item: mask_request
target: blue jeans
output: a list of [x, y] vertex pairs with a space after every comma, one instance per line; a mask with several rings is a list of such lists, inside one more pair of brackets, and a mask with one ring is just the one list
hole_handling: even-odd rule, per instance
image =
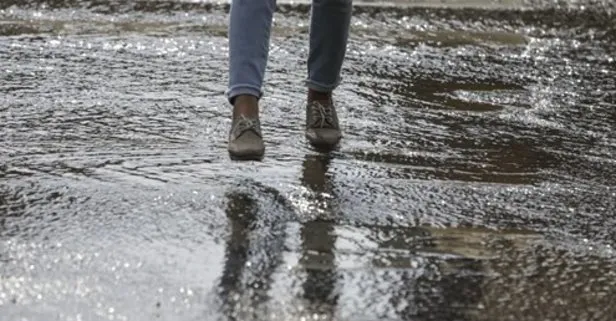
[[[273, 14], [276, 8], [276, 0], [232, 0], [230, 12], [229, 37], [229, 86], [226, 94], [229, 101], [233, 104], [233, 98], [239, 95], [252, 95], [260, 98], [263, 94], [261, 89], [268, 58], [270, 34]], [[307, 63], [308, 73], [305, 83], [308, 88], [321, 92], [331, 92], [340, 84], [340, 72], [345, 55], [352, 11], [352, 0], [312, 0], [312, 6], [310, 28], [309, 55]]]

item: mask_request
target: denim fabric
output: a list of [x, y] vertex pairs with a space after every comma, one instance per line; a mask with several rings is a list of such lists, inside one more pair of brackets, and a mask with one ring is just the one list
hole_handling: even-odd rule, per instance
[[[230, 14], [229, 33], [229, 84], [226, 94], [231, 104], [237, 95], [246, 94], [255, 96], [259, 98], [263, 95], [262, 86], [268, 58], [272, 20], [276, 7], [276, 0], [232, 0]], [[352, 0], [313, 0], [310, 21], [309, 55], [307, 63], [307, 78], [305, 83], [308, 88], [322, 92], [333, 91], [339, 84], [341, 80], [340, 73], [346, 50], [352, 11]]]

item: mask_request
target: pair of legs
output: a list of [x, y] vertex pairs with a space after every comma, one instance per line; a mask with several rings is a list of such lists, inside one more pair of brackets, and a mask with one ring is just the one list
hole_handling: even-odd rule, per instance
[[[229, 101], [234, 107], [234, 119], [239, 117], [258, 118], [258, 103], [263, 94], [262, 86], [268, 58], [272, 20], [276, 7], [276, 0], [232, 0], [230, 14], [229, 37], [229, 86], [226, 94]], [[308, 74], [305, 83], [308, 90], [308, 101], [318, 101], [327, 102], [331, 101], [331, 94], [340, 82], [340, 73], [343, 61], [345, 56], [352, 10], [352, 0], [312, 0], [312, 6], [310, 26], [309, 55], [307, 63]]]

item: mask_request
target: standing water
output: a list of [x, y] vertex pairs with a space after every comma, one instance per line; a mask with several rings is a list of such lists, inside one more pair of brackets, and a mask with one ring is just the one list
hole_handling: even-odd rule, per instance
[[345, 136], [339, 150], [328, 155], [311, 149], [303, 138], [305, 60], [307, 56], [309, 4], [278, 1], [261, 116], [267, 149], [264, 162], [231, 162], [225, 150], [231, 111], [222, 94], [226, 88], [228, 3], [165, 1], [0, 0], [0, 320], [449, 320], [476, 321], [615, 320], [616, 287], [616, 5], [611, 1], [506, 1], [472, 0], [356, 2], [343, 83], [335, 96]]

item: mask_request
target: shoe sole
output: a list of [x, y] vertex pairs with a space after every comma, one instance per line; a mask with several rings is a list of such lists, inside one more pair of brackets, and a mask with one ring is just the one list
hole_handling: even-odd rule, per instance
[[334, 150], [338, 148], [341, 140], [342, 140], [342, 137], [340, 138], [334, 143], [333, 144], [321, 142], [314, 142], [306, 135], [305, 137], [308, 142], [312, 147], [320, 150], [329, 151]]
[[310, 145], [316, 152], [323, 153], [328, 153], [336, 151], [338, 151], [340, 146], [339, 144], [332, 145], [328, 144], [314, 144], [310, 143]]
[[231, 160], [238, 161], [260, 161], [263, 159], [264, 155], [264, 154], [240, 155], [233, 154], [229, 152], [229, 157], [230, 155]]

